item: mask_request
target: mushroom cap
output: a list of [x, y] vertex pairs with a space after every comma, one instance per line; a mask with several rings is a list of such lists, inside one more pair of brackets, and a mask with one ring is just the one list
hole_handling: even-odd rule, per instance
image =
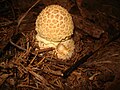
[[38, 16], [36, 20], [36, 30], [40, 37], [41, 37], [49, 41], [59, 41], [68, 39], [73, 33], [74, 26], [73, 23], [71, 15], [70, 15], [66, 9], [58, 5], [51, 5], [47, 6], [45, 9], [44, 8]]

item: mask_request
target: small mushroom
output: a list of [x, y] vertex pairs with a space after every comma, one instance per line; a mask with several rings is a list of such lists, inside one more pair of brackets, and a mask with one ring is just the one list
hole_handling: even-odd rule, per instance
[[36, 20], [36, 25], [35, 29], [37, 33], [36, 38], [36, 42], [37, 40], [40, 49], [41, 49], [52, 47], [56, 49], [54, 51], [55, 53], [59, 59], [67, 59], [71, 58], [71, 57], [74, 52], [74, 47], [75, 49], [73, 38], [72, 40], [71, 36], [73, 33], [74, 26], [71, 15], [70, 15], [66, 9], [58, 5], [51, 5], [47, 6], [45, 9], [44, 8], [38, 16]]

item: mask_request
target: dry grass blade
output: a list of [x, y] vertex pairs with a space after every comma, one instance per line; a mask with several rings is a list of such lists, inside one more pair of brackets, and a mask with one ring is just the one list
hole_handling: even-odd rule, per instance
[[23, 87], [30, 88], [36, 90], [40, 90], [40, 89], [33, 86], [27, 85], [19, 85], [16, 87], [20, 88], [18, 87]]
[[60, 71], [56, 71], [52, 70], [48, 67], [49, 68], [44, 68], [43, 71], [47, 73], [50, 73], [57, 76], [63, 76], [63, 73]]
[[14, 73], [9, 73], [11, 74], [4, 74], [0, 76], [0, 87], [8, 77]]
[[20, 46], [16, 44], [11, 40], [13, 39], [10, 39], [10, 43], [14, 46], [20, 49], [20, 50], [27, 51], [27, 49], [23, 48]]
[[43, 57], [37, 64], [38, 67], [45, 59], [45, 57]]
[[100, 72], [98, 72], [94, 74], [90, 77], [89, 76], [89, 80], [94, 80], [95, 76], [96, 76], [100, 74]]
[[30, 62], [30, 65], [33, 63], [38, 54], [38, 52], [37, 52], [34, 57]]
[[27, 67], [28, 72], [31, 74], [39, 81], [44, 85], [46, 85], [44, 86], [48, 85], [48, 83], [46, 79], [40, 75], [32, 71], [33, 70], [29, 67]]
[[19, 19], [17, 27], [19, 27], [19, 25], [20, 25], [22, 21], [26, 16], [33, 7], [41, 1], [42, 0], [37, 0], [27, 11], [23, 16]]

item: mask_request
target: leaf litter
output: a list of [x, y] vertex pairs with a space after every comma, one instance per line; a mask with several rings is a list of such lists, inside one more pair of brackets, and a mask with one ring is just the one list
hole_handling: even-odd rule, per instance
[[[100, 11], [96, 10], [96, 11], [91, 12], [84, 7], [82, 7], [82, 0], [66, 0], [58, 2], [57, 1], [59, 0], [52, 0], [54, 1], [47, 0], [50, 2], [38, 0], [32, 4], [31, 3], [31, 7], [26, 10], [26, 11], [19, 21], [15, 20], [12, 21], [5, 17], [5, 18], [1, 17], [0, 27], [1, 31], [0, 32], [1, 34], [0, 39], [2, 43], [1, 42], [0, 57], [0, 89], [3, 89], [5, 87], [10, 89], [8, 90], [16, 89], [21, 90], [25, 89], [46, 90], [57, 90], [55, 89], [64, 90], [71, 90], [75, 89], [80, 90], [104, 89], [107, 82], [113, 81], [115, 74], [110, 68], [109, 65], [110, 65], [112, 61], [106, 60], [108, 61], [101, 61], [100, 56], [93, 55], [92, 58], [94, 59], [90, 59], [71, 73], [69, 77], [67, 79], [63, 79], [62, 77], [64, 72], [76, 62], [86, 55], [88, 52], [93, 51], [93, 52], [97, 50], [105, 44], [109, 42], [115, 36], [117, 36], [120, 28], [119, 25], [120, 23], [118, 22], [119, 18], [110, 16], [105, 13], [104, 14]], [[36, 33], [34, 29], [35, 25], [35, 18], [32, 20], [30, 19], [37, 16], [40, 11], [41, 10], [36, 11], [36, 7], [41, 9], [48, 5], [53, 4], [57, 4], [62, 5], [67, 8], [68, 11], [71, 12], [75, 26], [74, 34], [73, 36], [75, 43], [75, 52], [71, 59], [69, 60], [60, 60], [55, 56], [54, 56], [48, 52], [54, 50], [53, 48], [49, 48], [40, 50], [36, 50], [37, 47], [34, 42], [35, 42], [35, 38], [34, 37]], [[95, 57], [96, 58], [100, 59], [98, 61], [94, 61]], [[76, 10], [80, 14], [74, 14]], [[27, 17], [30, 13], [31, 13], [31, 17]], [[112, 56], [116, 56], [119, 54], [115, 54]], [[17, 18], [21, 15], [16, 15]], [[101, 49], [100, 50], [95, 53], [98, 53]], [[21, 11], [20, 7], [18, 7]], [[112, 31], [110, 30], [112, 27]], [[73, 10], [76, 9], [75, 11]], [[113, 32], [112, 34], [110, 33]], [[106, 65], [109, 64], [108, 66]]]

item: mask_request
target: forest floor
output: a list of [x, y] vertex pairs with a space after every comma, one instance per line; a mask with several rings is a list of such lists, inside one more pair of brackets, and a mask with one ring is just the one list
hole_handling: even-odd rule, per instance
[[[69, 0], [25, 0], [22, 2], [19, 0], [14, 1], [12, 0], [1, 0], [0, 3], [0, 90], [58, 90], [116, 90], [120, 90], [120, 68], [119, 70], [120, 64], [120, 11], [119, 13], [120, 5], [119, 7], [120, 2], [116, 0], [107, 0], [101, 1], [103, 0]], [[67, 9], [72, 16], [75, 27], [73, 37], [75, 44], [75, 51], [72, 57], [68, 60], [61, 60], [54, 56], [48, 52], [54, 49], [49, 48], [36, 51], [35, 40], [36, 31], [35, 30], [35, 23], [37, 16], [41, 11], [42, 9], [51, 4], [57, 4], [62, 6]], [[64, 72], [69, 68], [73, 66], [78, 60], [81, 60], [81, 64], [77, 68], [71, 72], [69, 76], [63, 78]], [[84, 56], [89, 55], [90, 56], [86, 60], [82, 61]], [[91, 51], [92, 55], [89, 54]]]

